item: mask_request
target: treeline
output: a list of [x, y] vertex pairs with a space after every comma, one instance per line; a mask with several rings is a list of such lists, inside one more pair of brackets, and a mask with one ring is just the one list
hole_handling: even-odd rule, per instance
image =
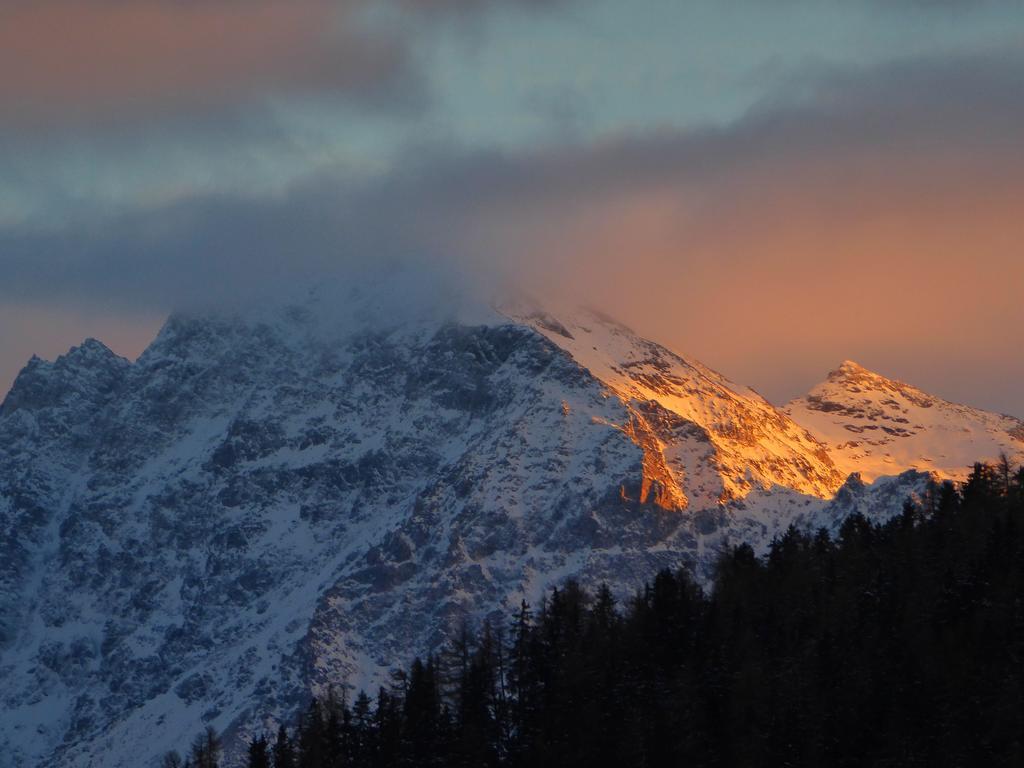
[[[930, 766], [1024, 765], [1024, 470], [1013, 471], [1005, 460], [1000, 466], [978, 465], [963, 485], [940, 484], [883, 526], [856, 515], [846, 520], [836, 538], [790, 530], [759, 560], [749, 546], [738, 546], [720, 560], [711, 592], [705, 595], [686, 572], [662, 572], [634, 599], [620, 608], [604, 585], [591, 593], [574, 582], [557, 589], [533, 611], [525, 604], [501, 626], [486, 625], [472, 636], [466, 632], [439, 656], [416, 661], [372, 700], [363, 693], [350, 702], [334, 694], [312, 702], [294, 727], [255, 740], [250, 747], [250, 768], [313, 768], [647, 766]], [[195, 742], [200, 752], [209, 746], [209, 736]]]

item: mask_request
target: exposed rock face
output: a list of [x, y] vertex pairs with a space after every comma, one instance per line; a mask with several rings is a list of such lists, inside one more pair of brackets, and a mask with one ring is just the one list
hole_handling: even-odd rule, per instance
[[628, 593], [659, 568], [689, 564], [705, 577], [719, 548], [744, 540], [761, 547], [793, 521], [832, 524], [839, 513], [826, 502], [845, 479], [819, 442], [757, 395], [594, 314], [560, 317], [512, 311], [391, 318], [373, 297], [352, 293], [327, 312], [316, 304], [243, 318], [173, 317], [140, 360], [129, 364], [92, 340], [52, 363], [30, 361], [0, 410], [0, 766], [146, 766], [208, 724], [223, 732], [232, 751], [264, 715], [289, 716], [309, 692], [332, 683], [366, 684], [381, 678], [386, 666], [435, 647], [466, 615], [478, 619], [575, 574]]
[[1004, 453], [1017, 464], [1024, 458], [1024, 423], [1015, 418], [945, 401], [904, 383], [886, 378], [847, 360], [808, 394], [789, 403], [783, 410], [829, 449], [832, 458], [844, 475], [858, 471], [865, 480], [915, 470], [933, 473], [938, 477], [962, 479], [976, 460], [995, 460]]

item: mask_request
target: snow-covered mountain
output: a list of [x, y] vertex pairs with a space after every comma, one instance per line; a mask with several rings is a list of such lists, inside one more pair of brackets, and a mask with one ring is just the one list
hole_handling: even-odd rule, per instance
[[1015, 418], [945, 401], [902, 382], [888, 379], [847, 360], [806, 395], [787, 404], [784, 411], [826, 447], [834, 463], [843, 475], [858, 471], [865, 481], [914, 469], [945, 478], [962, 479], [976, 460], [997, 460], [1004, 453], [1017, 465], [1024, 459], [1024, 423]]
[[267, 716], [289, 716], [309, 693], [331, 684], [365, 685], [380, 679], [387, 666], [436, 647], [466, 616], [479, 619], [574, 575], [629, 593], [659, 568], [688, 564], [706, 578], [717, 551], [744, 540], [762, 548], [790, 524], [834, 526], [853, 509], [897, 509], [927, 478], [913, 471], [871, 486], [847, 475], [819, 441], [755, 393], [592, 312], [548, 313], [524, 303], [493, 308], [434, 301], [417, 305], [387, 289], [326, 294], [283, 308], [232, 316], [172, 316], [151, 346], [132, 364], [92, 339], [52, 363], [34, 359], [25, 367], [0, 409], [0, 766], [147, 766], [210, 723], [235, 747]]

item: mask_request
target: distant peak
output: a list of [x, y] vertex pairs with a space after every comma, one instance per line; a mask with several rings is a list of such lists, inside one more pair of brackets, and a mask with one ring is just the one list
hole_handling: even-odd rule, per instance
[[837, 369], [830, 372], [826, 380], [811, 390], [807, 397], [820, 401], [822, 397], [829, 398], [843, 397], [842, 393], [860, 393], [871, 391], [878, 393], [886, 393], [890, 396], [897, 395], [908, 400], [918, 407], [930, 407], [941, 401], [940, 399], [896, 378], [891, 378], [868, 369], [851, 360], [844, 360]]
[[838, 381], [857, 380], [862, 381], [867, 379], [880, 380], [887, 380], [884, 376], [868, 369], [852, 360], [843, 360], [837, 368], [829, 372], [828, 376], [828, 380], [833, 381]]
[[70, 349], [68, 354], [94, 354], [113, 355], [114, 353], [102, 342], [92, 337], [88, 337], [79, 345]]
[[34, 410], [62, 405], [82, 399], [95, 405], [102, 404], [115, 389], [130, 362], [116, 354], [101, 342], [93, 338], [88, 338], [79, 345], [70, 348], [68, 352], [51, 362], [34, 355], [16, 378], [9, 392], [0, 405], [0, 417], [21, 409]]
[[68, 352], [58, 358], [57, 364], [79, 366], [83, 365], [87, 366], [111, 362], [126, 362], [103, 343], [95, 338], [89, 337], [79, 345], [70, 348]]

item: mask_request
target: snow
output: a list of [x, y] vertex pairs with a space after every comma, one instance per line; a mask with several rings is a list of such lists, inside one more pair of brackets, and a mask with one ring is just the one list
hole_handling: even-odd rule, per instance
[[[535, 604], [549, 587], [572, 577], [609, 584], [619, 596], [629, 595], [659, 568], [689, 565], [705, 580], [720, 549], [746, 540], [761, 551], [790, 524], [835, 529], [845, 514], [884, 507], [890, 515], [928, 478], [913, 474], [871, 485], [846, 477], [852, 459], [846, 448], [829, 451], [808, 432], [829, 425], [793, 406], [789, 417], [751, 391], [592, 312], [453, 301], [424, 300], [415, 279], [406, 283], [322, 289], [294, 304], [207, 316], [174, 316], [134, 365], [91, 342], [53, 363], [32, 360], [0, 410], [0, 547], [0, 768], [155, 765], [164, 750], [182, 747], [208, 723], [225, 734], [231, 766], [249, 733], [293, 715], [305, 696], [331, 685], [373, 687], [386, 679], [387, 666], [433, 650], [465, 619], [480, 621], [524, 598]], [[944, 452], [972, 450], [951, 440]]]
[[904, 383], [886, 378], [850, 361], [845, 362], [805, 396], [788, 403], [784, 411], [827, 447], [837, 466], [846, 475], [858, 471], [865, 481], [910, 470], [932, 473], [940, 478], [963, 479], [976, 461], [998, 459], [1004, 452], [1015, 464], [1024, 460], [1024, 423], [1015, 418], [945, 401]]
[[[658, 421], [658, 414], [644, 415], [644, 404], [654, 403], [677, 418], [648, 425], [661, 443], [666, 455], [656, 458], [659, 464], [665, 460], [679, 497], [687, 497], [691, 490], [701, 490], [696, 502], [702, 504], [743, 497], [753, 489], [784, 485], [821, 498], [829, 498], [844, 480], [820, 445], [784, 415], [749, 388], [735, 384], [718, 373], [636, 335], [626, 327], [596, 312], [583, 310], [560, 311], [557, 317], [528, 306], [512, 305], [504, 309], [510, 317], [530, 325], [570, 355], [620, 399], [640, 422]], [[675, 427], [676, 434], [669, 436], [665, 427]], [[677, 432], [684, 426], [685, 437]]]

